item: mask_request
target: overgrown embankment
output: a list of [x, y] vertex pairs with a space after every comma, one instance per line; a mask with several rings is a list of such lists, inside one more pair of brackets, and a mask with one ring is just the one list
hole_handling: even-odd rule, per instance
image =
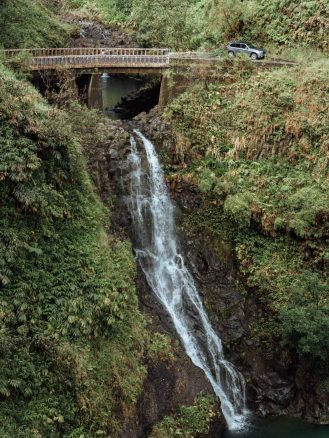
[[[235, 251], [248, 295], [257, 301], [258, 311], [254, 316], [250, 330], [251, 342], [257, 344], [262, 355], [283, 367], [292, 375], [300, 366], [308, 370], [319, 394], [328, 392], [329, 311], [328, 256], [329, 216], [328, 149], [329, 145], [328, 116], [328, 63], [324, 61], [305, 66], [256, 73], [252, 68], [241, 63], [222, 64], [215, 79], [197, 84], [171, 104], [166, 115], [171, 124], [176, 140], [176, 164], [169, 172], [173, 187], [176, 181], [184, 181], [198, 187], [203, 194], [204, 203], [196, 217], [189, 218], [185, 225], [211, 237], [213, 241], [221, 241], [224, 230], [235, 243]], [[324, 405], [319, 417], [328, 415]]]
[[[146, 339], [144, 320], [138, 309], [134, 285], [135, 267], [129, 243], [107, 233], [108, 213], [99, 200], [89, 179], [79, 140], [70, 123], [68, 114], [58, 109], [50, 107], [31, 86], [16, 79], [10, 71], [0, 65], [0, 120], [1, 140], [0, 189], [1, 195], [0, 226], [0, 278], [1, 348], [0, 357], [2, 373], [0, 387], [1, 436], [10, 438], [27, 436], [70, 437], [118, 436], [124, 416], [128, 418], [134, 407], [146, 373], [142, 361]], [[97, 127], [92, 119], [89, 130], [97, 141]], [[88, 123], [88, 115], [85, 110], [80, 123]], [[79, 118], [75, 107], [75, 125]]]
[[[2, 373], [0, 388], [1, 436], [5, 438], [33, 436], [62, 437], [106, 435], [117, 436], [120, 432], [124, 419], [134, 414], [135, 406], [146, 372], [142, 363], [147, 336], [143, 316], [139, 313], [134, 285], [135, 267], [129, 243], [117, 237], [114, 232], [108, 233], [108, 212], [99, 201], [87, 172], [81, 149], [88, 140], [79, 135], [79, 124], [89, 125], [88, 133], [96, 143], [100, 134], [93, 114], [74, 107], [74, 129], [69, 120], [71, 116], [66, 112], [50, 107], [28, 83], [16, 79], [13, 73], [0, 65], [0, 121], [1, 139], [0, 190], [1, 194], [0, 231], [0, 278], [1, 348], [0, 357]], [[71, 27], [61, 25], [57, 18], [42, 1], [19, 0], [15, 2], [5, 1], [0, 5], [1, 40], [5, 47], [64, 46]]]
[[235, 0], [118, 0], [105, 1], [83, 0], [63, 0], [64, 7], [72, 10], [86, 18], [95, 18], [111, 24], [118, 24], [128, 27], [138, 29], [140, 44], [169, 47], [175, 49], [192, 49], [201, 48], [222, 49], [228, 40], [238, 38], [251, 39], [254, 43], [272, 45], [277, 48], [304, 46], [312, 50], [327, 50], [329, 42], [329, 31], [328, 27], [329, 7], [325, 0], [314, 1], [262, 0], [249, 0], [245, 1]]
[[294, 48], [289, 53], [289, 57], [294, 57], [300, 48], [306, 47], [311, 55], [316, 56], [319, 52], [328, 50], [329, 40], [328, 22], [329, 18], [329, 6], [325, 0], [313, 1], [263, 0], [259, 1], [249, 0], [242, 2], [238, 0], [149, 0], [64, 0], [15, 0], [4, 0], [0, 6], [0, 36], [2, 45], [7, 48], [49, 46], [63, 46], [74, 28], [60, 23], [58, 14], [72, 12], [78, 16], [102, 22], [107, 25], [118, 25], [127, 29], [138, 31], [139, 44], [150, 46], [161, 46], [173, 49], [213, 49], [221, 53], [228, 40], [241, 38], [272, 47], [276, 53], [285, 48]]
[[3, 0], [0, 5], [0, 40], [1, 44], [4, 48], [39, 47], [51, 47], [58, 46], [63, 47], [73, 29], [71, 26], [61, 24], [58, 18], [45, 4], [44, 0]]

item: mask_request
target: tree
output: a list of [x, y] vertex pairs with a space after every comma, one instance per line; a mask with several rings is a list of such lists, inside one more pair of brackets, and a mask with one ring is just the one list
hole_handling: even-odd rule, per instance
[[151, 44], [154, 46], [161, 46], [165, 45], [173, 49], [184, 48], [188, 48], [188, 43], [192, 30], [188, 23], [187, 19], [190, 5], [188, 0], [134, 0], [132, 18], [139, 25], [140, 38], [145, 45]]
[[283, 334], [284, 342], [292, 347], [298, 354], [309, 356], [315, 359], [327, 360], [329, 357], [329, 297], [328, 284], [322, 281], [316, 273], [308, 272], [303, 275], [301, 279], [294, 284], [293, 289], [293, 296], [290, 305], [281, 311], [281, 318], [283, 326]]

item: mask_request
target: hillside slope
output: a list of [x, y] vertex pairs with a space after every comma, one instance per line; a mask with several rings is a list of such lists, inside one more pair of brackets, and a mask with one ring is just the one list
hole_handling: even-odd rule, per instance
[[42, 0], [3, 0], [0, 5], [0, 39], [1, 45], [5, 48], [36, 47], [48, 47], [63, 46], [69, 35], [71, 29], [70, 26], [62, 25], [58, 19], [50, 9], [46, 7]]
[[166, 46], [177, 49], [220, 48], [230, 39], [240, 38], [251, 39], [254, 43], [275, 45], [277, 48], [303, 46], [312, 47], [316, 50], [328, 50], [329, 40], [329, 5], [325, 0], [313, 1], [304, 0], [300, 1], [276, 0], [195, 0], [191, 1], [181, 0], [131, 0], [127, 2], [122, 0], [100, 1], [96, 2], [92, 0], [63, 0], [64, 8], [71, 10], [85, 17], [99, 19], [109, 24], [118, 24], [139, 29], [140, 44]]
[[[0, 150], [1, 154], [0, 175], [0, 301], [1, 329], [0, 435], [4, 438], [23, 437], [93, 437], [97, 434], [117, 436], [123, 412], [134, 405], [146, 372], [141, 362], [146, 338], [143, 319], [138, 309], [134, 285], [135, 267], [129, 243], [106, 233], [107, 213], [97, 197], [88, 176], [80, 145], [69, 122], [69, 116], [61, 110], [51, 108], [29, 84], [17, 80], [10, 71], [0, 65]], [[83, 123], [87, 122], [87, 114], [83, 115]]]
[[235, 250], [245, 285], [257, 301], [262, 315], [252, 329], [252, 335], [259, 344], [263, 354], [277, 362], [280, 356], [286, 365], [294, 367], [299, 363], [306, 364], [317, 375], [318, 382], [328, 389], [329, 313], [328, 254], [329, 210], [328, 87], [329, 73], [327, 60], [304, 67], [257, 72], [245, 63], [223, 63], [215, 80], [198, 84], [172, 103], [167, 113], [176, 137], [176, 154], [182, 161], [182, 169], [173, 173], [172, 178], [181, 178], [200, 187], [209, 210], [199, 213], [192, 223], [216, 239], [220, 239], [224, 222], [229, 224], [229, 234], [235, 242]]

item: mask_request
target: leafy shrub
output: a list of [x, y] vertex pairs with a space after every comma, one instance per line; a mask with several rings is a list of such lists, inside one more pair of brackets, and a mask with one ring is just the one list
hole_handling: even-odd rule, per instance
[[134, 1], [132, 15], [132, 19], [137, 23], [140, 39], [142, 44], [157, 46], [162, 46], [169, 47], [173, 49], [184, 48], [188, 48], [189, 44], [189, 38], [192, 32], [189, 26], [187, 19], [189, 4], [189, 0], [139, 0]]
[[127, 1], [119, 0], [64, 0], [64, 5], [66, 9], [72, 10], [79, 15], [85, 18], [99, 19], [106, 23], [118, 23], [125, 22], [128, 18], [131, 12], [132, 4], [132, 0], [125, 0]]
[[245, 9], [245, 13], [243, 18], [244, 24], [243, 31], [247, 37], [265, 42], [269, 41], [284, 45], [290, 45], [295, 43], [302, 44], [311, 44], [326, 49], [329, 44], [327, 23], [329, 18], [329, 8], [328, 3], [324, 0], [311, 1], [305, 0], [270, 0], [251, 0]]
[[295, 212], [294, 217], [289, 224], [291, 228], [295, 230], [296, 234], [302, 237], [306, 236], [312, 228], [315, 228], [317, 224], [317, 219], [321, 219], [321, 216], [325, 217], [329, 213], [327, 208], [329, 199], [326, 193], [319, 188], [321, 187], [303, 187], [288, 198], [287, 202], [290, 206], [291, 210]]
[[248, 201], [248, 196], [244, 194], [238, 194], [234, 195], [229, 195], [226, 199], [224, 203], [224, 211], [227, 216], [240, 228], [248, 228], [250, 224], [251, 218], [251, 210]]
[[293, 294], [291, 302], [286, 308], [282, 309], [281, 314], [284, 341], [301, 355], [309, 356], [315, 359], [327, 360], [329, 356], [329, 285], [321, 280], [315, 273], [310, 272], [306, 273], [298, 280], [294, 283], [293, 290]]
[[152, 336], [150, 342], [148, 346], [148, 356], [151, 360], [170, 361], [175, 361], [175, 356], [172, 344], [171, 345], [171, 340], [167, 335], [160, 333], [155, 332]]
[[161, 438], [176, 437], [195, 438], [200, 434], [206, 434], [209, 430], [210, 425], [216, 415], [215, 408], [215, 398], [212, 396], [207, 396], [201, 395], [196, 398], [194, 406], [185, 407], [181, 407], [177, 416], [173, 417], [165, 417], [160, 424], [155, 427], [152, 431], [150, 438]]
[[207, 168], [202, 171], [202, 173], [200, 177], [199, 188], [200, 186], [201, 191], [207, 193], [212, 191], [216, 182], [216, 180], [214, 172]]

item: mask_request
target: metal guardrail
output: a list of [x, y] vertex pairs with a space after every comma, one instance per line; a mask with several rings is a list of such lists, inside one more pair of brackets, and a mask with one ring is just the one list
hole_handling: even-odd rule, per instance
[[9, 49], [4, 51], [7, 58], [15, 56], [22, 53], [30, 54], [33, 57], [42, 57], [65, 56], [77, 56], [104, 55], [104, 54], [112, 56], [141, 56], [145, 55], [152, 56], [167, 56], [169, 52], [169, 49], [149, 48], [109, 48], [105, 47], [91, 48], [43, 48], [21, 49]]
[[152, 49], [130, 48], [110, 48], [58, 48], [22, 49], [6, 50], [4, 51], [6, 59], [10, 61], [20, 57], [26, 56], [27, 60], [32, 70], [46, 69], [50, 69], [58, 67], [65, 68], [86, 68], [109, 67], [142, 67], [154, 68], [167, 67], [170, 61], [168, 49]]

